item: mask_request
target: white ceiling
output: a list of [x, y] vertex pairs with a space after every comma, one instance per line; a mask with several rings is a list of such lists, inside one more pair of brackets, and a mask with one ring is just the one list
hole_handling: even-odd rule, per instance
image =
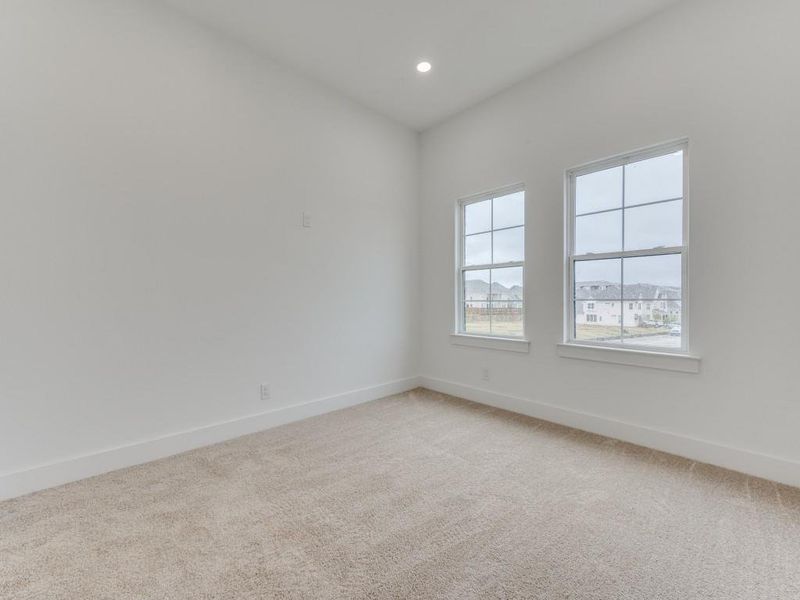
[[[556, 62], [611, 35], [678, 0], [164, 0], [179, 9], [262, 50], [277, 61], [324, 82], [365, 105], [420, 131]], [[424, 58], [433, 64], [433, 70], [424, 76], [417, 73], [414, 65]]]

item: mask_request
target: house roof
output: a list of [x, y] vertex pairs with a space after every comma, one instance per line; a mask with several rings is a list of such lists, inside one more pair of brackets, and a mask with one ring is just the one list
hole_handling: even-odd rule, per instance
[[588, 281], [586, 282], [576, 282], [576, 299], [583, 300], [618, 300], [622, 296], [627, 300], [668, 300], [679, 301], [681, 297], [681, 287], [664, 286], [642, 283], [629, 284], [625, 285], [622, 295], [618, 283], [603, 281]]

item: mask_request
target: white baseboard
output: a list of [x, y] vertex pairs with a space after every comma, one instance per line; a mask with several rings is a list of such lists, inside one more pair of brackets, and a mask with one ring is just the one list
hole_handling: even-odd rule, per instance
[[570, 409], [426, 376], [408, 378], [210, 425], [161, 437], [59, 461], [16, 472], [0, 475], [0, 500], [7, 499], [134, 465], [140, 464], [296, 421], [409, 390], [421, 386], [484, 404], [643, 446], [786, 484], [800, 487], [800, 462], [753, 452]]
[[316, 400], [260, 413], [127, 445], [104, 450], [51, 463], [20, 471], [0, 475], [0, 500], [20, 496], [28, 493], [162, 458], [299, 420], [333, 411], [409, 390], [419, 386], [418, 378], [413, 377], [355, 390]]
[[498, 393], [483, 389], [422, 375], [419, 379], [419, 385], [429, 389], [581, 430], [632, 443], [702, 462], [793, 486], [800, 487], [800, 462], [753, 452], [681, 435], [540, 402]]

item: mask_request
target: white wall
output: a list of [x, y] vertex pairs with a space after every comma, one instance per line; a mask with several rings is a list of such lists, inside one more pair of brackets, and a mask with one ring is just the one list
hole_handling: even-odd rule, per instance
[[[800, 390], [794, 304], [800, 290], [795, 246], [799, 206], [796, 181], [800, 143], [797, 25], [800, 7], [791, 0], [693, 0], [525, 82], [423, 134], [420, 157], [416, 135], [267, 61], [245, 48], [153, 3], [117, 0], [5, 0], [0, 24], [0, 477], [41, 465], [416, 375], [472, 386], [609, 419], [794, 461], [800, 460]], [[691, 277], [692, 351], [703, 358], [702, 372], [694, 375], [557, 358], [562, 322], [562, 187], [565, 167], [682, 136], [691, 137]], [[450, 346], [453, 319], [453, 212], [456, 198], [522, 180], [528, 191], [528, 326], [533, 349], [523, 354]], [[257, 385], [272, 383], [273, 401], [261, 403]], [[313, 228], [300, 227], [302, 210], [312, 212]], [[491, 382], [480, 381], [482, 366], [490, 369]]]
[[[422, 371], [430, 377], [541, 403], [791, 461], [800, 461], [800, 394], [797, 299], [800, 295], [798, 252], [800, 140], [800, 46], [797, 42], [800, 4], [792, 0], [693, 0], [682, 4], [455, 117], [422, 135], [421, 288], [423, 296]], [[565, 168], [683, 136], [690, 137], [691, 233], [690, 237], [691, 351], [703, 358], [701, 374], [687, 374], [558, 358], [555, 346], [562, 338], [563, 182]], [[527, 320], [530, 355], [454, 346], [447, 339], [453, 328], [454, 209], [457, 198], [523, 181], [527, 189]], [[481, 381], [481, 368], [490, 369], [490, 383]]]
[[[231, 41], [157, 5], [139, 1], [5, 0], [0, 9], [0, 398], [0, 474], [415, 375], [417, 371], [417, 135], [284, 70]], [[271, 382], [273, 401], [259, 401], [259, 382]], [[301, 228], [302, 210], [312, 212], [313, 228]]]

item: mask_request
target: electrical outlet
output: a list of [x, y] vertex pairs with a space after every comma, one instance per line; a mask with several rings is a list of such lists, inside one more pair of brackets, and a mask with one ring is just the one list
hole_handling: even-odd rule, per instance
[[302, 226], [305, 228], [309, 228], [312, 226], [311, 213], [303, 210], [302, 215]]
[[481, 375], [481, 379], [484, 381], [490, 381], [490, 374], [489, 369], [484, 367], [482, 370]]
[[260, 396], [262, 402], [267, 401], [271, 399], [271, 389], [270, 384], [262, 383], [260, 386]]

